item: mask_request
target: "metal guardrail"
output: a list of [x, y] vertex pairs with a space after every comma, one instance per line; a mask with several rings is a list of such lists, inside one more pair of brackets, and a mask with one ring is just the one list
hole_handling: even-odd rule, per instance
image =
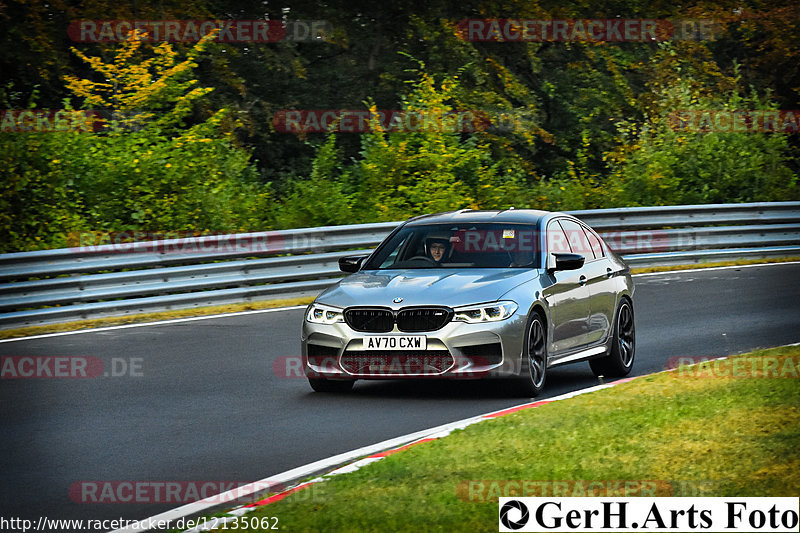
[[[219, 235], [134, 243], [102, 245], [0, 255], [0, 329], [106, 316], [269, 299], [315, 295], [342, 275], [338, 269], [338, 258], [361, 251], [370, 251], [400, 222], [391, 222], [227, 235]], [[570, 213], [590, 224], [633, 267], [670, 265], [749, 258], [800, 256], [800, 202], [724, 204], [693, 206], [674, 206], [575, 211]]]

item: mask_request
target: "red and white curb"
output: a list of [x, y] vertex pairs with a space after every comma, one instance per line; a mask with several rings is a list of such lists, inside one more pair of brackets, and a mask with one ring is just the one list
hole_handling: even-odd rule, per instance
[[[233, 489], [224, 493], [191, 503], [116, 530], [112, 533], [123, 532], [146, 531], [152, 528], [151, 524], [167, 521], [172, 521], [210, 511], [220, 506], [220, 502], [231, 502], [254, 496], [268, 487], [292, 485], [287, 489], [254, 502], [234, 507], [223, 516], [184, 531], [190, 533], [207, 530], [235, 520], [240, 516], [264, 506], [284, 499], [292, 494], [322, 482], [334, 476], [355, 471], [366, 465], [419, 444], [436, 440], [447, 436], [453, 431], [481, 422], [554, 402], [605, 389], [646, 376], [636, 376], [567, 393], [551, 398], [536, 401], [445, 424], [364, 447], [299, 467], [244, 486]], [[298, 480], [305, 479], [320, 472], [327, 472], [320, 476], [298, 484]]]
[[[254, 498], [265, 492], [265, 487], [290, 486], [286, 489], [251, 503], [240, 505], [229, 510], [221, 516], [183, 532], [194, 533], [211, 529], [236, 520], [240, 516], [264, 506], [280, 501], [293, 494], [325, 481], [334, 476], [355, 471], [362, 467], [419, 444], [440, 439], [449, 435], [452, 431], [465, 428], [473, 424], [612, 387], [635, 380], [677, 370], [677, 367], [654, 373], [620, 379], [610, 383], [593, 386], [546, 399], [531, 402], [446, 424], [388, 440], [302, 466], [282, 473], [172, 510], [143, 520], [113, 532], [145, 531], [153, 528], [152, 524], [161, 521], [175, 521], [179, 519], [211, 512], [220, 507], [220, 502], [240, 501], [248, 497]], [[695, 363], [700, 364], [726, 359], [730, 356], [722, 356]], [[298, 482], [320, 472], [327, 473], [304, 482]], [[799, 342], [783, 346], [799, 346]]]

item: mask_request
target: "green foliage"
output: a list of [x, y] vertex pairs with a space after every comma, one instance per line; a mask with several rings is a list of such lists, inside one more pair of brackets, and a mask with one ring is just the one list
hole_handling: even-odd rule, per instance
[[474, 198], [474, 183], [481, 181], [488, 182], [494, 179], [494, 171], [485, 148], [472, 137], [462, 141], [458, 132], [449, 133], [443, 117], [453, 109], [447, 101], [457, 80], [447, 79], [437, 86], [433, 77], [423, 73], [408, 97], [403, 99], [402, 110], [407, 113], [417, 113], [431, 116], [434, 120], [398, 133], [385, 133], [376, 118], [371, 125], [372, 130], [362, 137], [362, 158], [356, 170], [363, 185], [358, 205], [364, 218], [372, 216], [385, 221], [396, 220], [423, 213], [445, 211], [476, 206]]
[[[792, 200], [800, 198], [800, 189], [788, 158], [790, 151], [786, 134], [773, 132], [700, 131], [674, 128], [664, 111], [640, 128], [630, 123], [620, 123], [619, 128], [628, 143], [622, 151], [628, 153], [620, 158], [620, 151], [613, 155], [614, 163], [606, 196], [610, 205], [663, 205]], [[672, 109], [691, 113], [709, 110], [766, 110], [771, 108], [770, 103], [753, 93], [743, 98], [735, 87], [726, 93], [708, 97], [697, 94], [684, 82], [664, 91], [662, 99], [673, 103]]]
[[[478, 0], [465, 4], [396, 2], [353, 6], [287, 1], [271, 18], [328, 20], [335, 30], [325, 42], [157, 44], [80, 44], [76, 51], [62, 33], [71, 20], [261, 19], [263, 5], [167, 1], [156, 8], [89, 1], [73, 6], [60, 1], [11, 3], [0, 64], [9, 79], [0, 89], [2, 109], [61, 108], [70, 96], [81, 109], [101, 109], [120, 114], [119, 128], [98, 132], [0, 133], [0, 252], [68, 245], [66, 235], [78, 231], [242, 231], [402, 219], [419, 213], [464, 208], [526, 207], [559, 210], [637, 205], [790, 200], [798, 198], [798, 134], [672, 131], [665, 120], [676, 109], [800, 109], [800, 48], [786, 29], [800, 21], [796, 2], [743, 0], [733, 9], [702, 0], [681, 4], [659, 1], [581, 3]], [[716, 20], [714, 39], [658, 42], [471, 42], [460, 37], [457, 22], [463, 18], [526, 19], [640, 18]], [[427, 130], [296, 136], [276, 131], [271, 118], [283, 109], [355, 109], [366, 103], [374, 108], [439, 113], [468, 110], [493, 118], [491, 129], [469, 133]], [[408, 69], [410, 57], [419, 68]]]
[[[372, 119], [369, 132], [362, 134], [360, 155], [348, 164], [341, 163], [335, 145], [335, 133], [330, 133], [326, 142], [320, 147], [309, 180], [294, 180], [282, 205], [285, 214], [277, 218], [282, 225], [289, 219], [306, 225], [334, 223], [401, 220], [419, 214], [469, 208], [505, 208], [518, 200], [523, 187], [519, 169], [504, 168], [494, 161], [489, 144], [474, 134], [465, 135], [447, 118], [454, 110], [451, 103], [459, 88], [458, 77], [449, 77], [438, 83], [433, 77], [421, 70], [408, 95], [402, 98], [402, 110], [407, 116], [426, 117], [418, 122], [407, 121], [402, 131], [386, 131], [377, 118]], [[344, 194], [348, 186], [352, 193]], [[377, 111], [373, 103], [370, 110]]]
[[73, 183], [69, 176], [60, 171], [59, 166], [68, 143], [59, 143], [69, 134], [36, 134], [0, 133], [0, 166], [4, 177], [0, 182], [0, 251], [8, 252], [32, 249], [62, 247], [66, 245], [67, 232], [87, 229], [78, 211], [78, 200], [73, 193]]
[[110, 83], [67, 77], [68, 86], [85, 101], [85, 107], [109, 106], [123, 115], [105, 131], [12, 132], [2, 134], [2, 162], [10, 178], [4, 181], [0, 201], [4, 207], [0, 238], [6, 251], [65, 245], [72, 231], [152, 231], [236, 232], [264, 228], [270, 192], [268, 186], [259, 185], [248, 151], [234, 145], [231, 130], [235, 125], [224, 108], [202, 121], [192, 118], [195, 107], [211, 89], [194, 88], [196, 81], [191, 78], [195, 57], [202, 52], [205, 42], [199, 43], [182, 62], [168, 44], [159, 45], [148, 59], [140, 50], [140, 41], [128, 41], [118, 50], [114, 63], [106, 64], [99, 59], [78, 54]]
[[307, 179], [296, 179], [290, 182], [283, 200], [273, 215], [276, 227], [281, 228], [314, 227], [352, 223], [351, 200], [345, 193], [337, 175], [340, 155], [335, 146], [336, 138], [335, 133], [330, 133], [325, 143], [319, 147], [316, 157], [313, 162], [311, 176]]

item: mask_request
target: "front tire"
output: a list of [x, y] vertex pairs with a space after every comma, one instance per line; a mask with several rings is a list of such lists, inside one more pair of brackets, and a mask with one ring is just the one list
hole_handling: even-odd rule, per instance
[[313, 378], [309, 377], [308, 380], [311, 387], [315, 392], [334, 393], [345, 393], [351, 391], [354, 385], [355, 380], [331, 380], [320, 378]]
[[520, 393], [526, 396], [535, 397], [543, 390], [546, 379], [547, 367], [546, 329], [542, 317], [537, 313], [533, 313], [528, 323], [524, 341], [523, 356], [527, 369], [524, 373], [520, 385]]
[[632, 302], [627, 298], [623, 298], [620, 303], [615, 316], [614, 333], [610, 354], [602, 358], [590, 360], [589, 362], [591, 369], [596, 376], [613, 377], [622, 377], [629, 374], [633, 366], [635, 355], [635, 328]]

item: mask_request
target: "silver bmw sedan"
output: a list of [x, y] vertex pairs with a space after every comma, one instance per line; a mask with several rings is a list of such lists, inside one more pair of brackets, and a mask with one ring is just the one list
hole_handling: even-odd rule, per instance
[[339, 259], [340, 270], [351, 274], [320, 294], [305, 312], [301, 339], [304, 370], [314, 391], [322, 392], [347, 392], [358, 379], [448, 379], [505, 378], [514, 381], [521, 394], [535, 397], [544, 387], [548, 369], [563, 364], [586, 361], [597, 376], [618, 377], [630, 373], [635, 357], [635, 333], [632, 295], [634, 288], [629, 268], [584, 222], [564, 213], [511, 209], [499, 211], [466, 210], [415, 217], [398, 226], [370, 255], [355, 255]]

